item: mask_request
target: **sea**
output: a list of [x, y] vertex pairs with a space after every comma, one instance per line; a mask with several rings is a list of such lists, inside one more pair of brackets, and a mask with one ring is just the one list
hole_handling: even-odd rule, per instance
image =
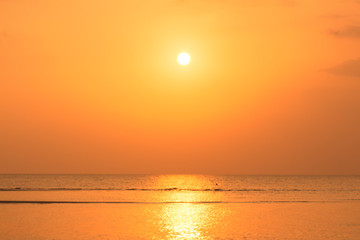
[[231, 175], [0, 175], [0, 240], [85, 239], [205, 239], [228, 240], [232, 239], [251, 240], [270, 240], [274, 239], [293, 240], [360, 240], [360, 176], [253, 176]]

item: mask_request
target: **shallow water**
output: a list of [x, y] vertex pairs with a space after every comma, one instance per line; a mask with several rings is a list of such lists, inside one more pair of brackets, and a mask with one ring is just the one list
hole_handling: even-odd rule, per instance
[[355, 239], [360, 239], [360, 176], [218, 176], [196, 175], [85, 175], [0, 175], [0, 227], [1, 239]]

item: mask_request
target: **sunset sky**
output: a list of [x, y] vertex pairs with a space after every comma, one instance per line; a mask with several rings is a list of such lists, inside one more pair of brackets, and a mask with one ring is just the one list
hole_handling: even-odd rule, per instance
[[[360, 174], [360, 0], [156, 0], [152, 1], [80, 0], [75, 1], [21, 0], [0, 0], [0, 173], [204, 173], [227, 174]], [[184, 67], [177, 62], [177, 55], [184, 51], [191, 55], [191, 63]]]

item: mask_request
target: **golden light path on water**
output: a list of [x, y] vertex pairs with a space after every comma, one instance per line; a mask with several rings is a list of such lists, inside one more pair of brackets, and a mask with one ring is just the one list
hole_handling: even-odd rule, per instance
[[165, 224], [163, 228], [168, 234], [167, 239], [201, 239], [203, 235], [203, 231], [204, 227], [208, 225], [208, 212], [195, 204], [185, 203], [187, 204], [175, 204], [167, 205], [164, 207], [161, 215]]
[[[170, 240], [185, 239], [207, 239], [212, 229], [215, 229], [217, 224], [220, 223], [223, 216], [219, 215], [219, 214], [215, 216], [213, 209], [215, 205], [201, 202], [210, 202], [214, 200], [213, 192], [189, 191], [171, 191], [167, 197], [167, 201], [172, 202], [178, 202], [171, 204], [164, 204], [160, 213], [159, 214], [159, 223], [161, 230], [164, 234], [163, 237]], [[172, 176], [167, 176], [159, 180], [159, 184], [169, 184], [169, 181], [174, 181], [174, 186], [180, 186], [184, 189], [190, 189], [205, 188], [214, 185], [211, 179], [201, 176], [193, 176], [185, 175], [183, 176], [177, 176], [172, 179]]]

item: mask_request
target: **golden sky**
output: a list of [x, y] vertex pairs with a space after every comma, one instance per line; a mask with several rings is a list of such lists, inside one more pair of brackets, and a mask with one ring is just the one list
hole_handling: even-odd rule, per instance
[[[360, 0], [302, 0], [158, 0], [150, 1], [80, 0], [76, 1], [20, 0], [0, 0], [0, 173], [206, 173], [229, 174], [360, 174]], [[177, 54], [187, 51], [191, 56], [191, 63], [185, 67], [178, 64]]]

